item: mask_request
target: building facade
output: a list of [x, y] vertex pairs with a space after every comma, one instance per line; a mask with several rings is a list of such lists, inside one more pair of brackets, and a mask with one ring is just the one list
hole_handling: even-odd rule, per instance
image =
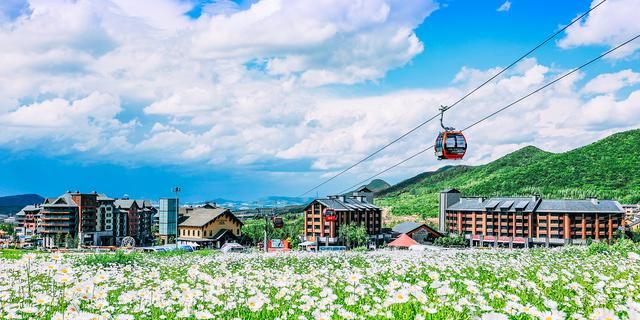
[[167, 244], [169, 237], [175, 237], [177, 230], [178, 208], [178, 198], [164, 198], [160, 199], [158, 217], [159, 215], [158, 228], [158, 233], [161, 239]]
[[618, 228], [624, 226], [624, 210], [617, 201], [592, 199], [584, 200], [567, 200], [545, 199], [536, 196], [526, 197], [464, 198], [457, 190], [451, 189], [441, 193], [441, 209], [439, 221], [444, 221], [444, 229], [449, 233], [464, 235], [471, 243], [481, 245], [492, 244], [525, 245], [542, 245], [585, 244], [589, 239], [595, 241], [612, 239]]
[[116, 214], [115, 199], [109, 197], [105, 195], [98, 195], [97, 200], [98, 203], [96, 225], [96, 245], [101, 246], [116, 246], [115, 235], [115, 218]]
[[[340, 227], [344, 225], [354, 224], [360, 226], [364, 226], [371, 239], [377, 241], [382, 239], [381, 229], [382, 227], [382, 214], [381, 209], [373, 204], [373, 193], [365, 187], [361, 187], [350, 195], [343, 195], [329, 196], [328, 198], [316, 199], [306, 206], [304, 210], [304, 241], [317, 242], [332, 245], [336, 245], [343, 242], [339, 238]], [[326, 210], [333, 210], [335, 213], [335, 221], [327, 221], [325, 214]]]
[[16, 219], [16, 233], [20, 236], [32, 236], [37, 234], [40, 222], [40, 214], [41, 208], [39, 203], [35, 205], [30, 205], [26, 206], [17, 213], [15, 217]]
[[78, 213], [77, 222], [79, 245], [86, 246], [91, 246], [97, 244], [96, 236], [97, 214], [97, 208], [98, 204], [96, 192], [84, 194], [77, 191], [71, 194], [71, 198], [78, 208]]
[[236, 242], [241, 235], [241, 231], [243, 224], [229, 209], [223, 208], [210, 204], [204, 205], [206, 206], [193, 208], [184, 208], [183, 214], [180, 218], [178, 229], [178, 243], [183, 244], [189, 244], [196, 243], [199, 247], [219, 248], [227, 242]]
[[396, 225], [392, 228], [392, 238], [395, 239], [399, 237], [400, 235], [405, 234], [415, 241], [420, 244], [430, 244], [434, 242], [438, 238], [443, 236], [441, 233], [434, 229], [423, 223], [411, 222], [403, 222]]
[[43, 239], [43, 246], [49, 248], [67, 245], [69, 238], [77, 236], [78, 226], [77, 228], [78, 212], [78, 207], [71, 197], [71, 193], [68, 192], [56, 198], [47, 198], [41, 206], [41, 214], [40, 233]]
[[631, 205], [627, 204], [628, 205], [623, 205], [623, 209], [625, 210], [625, 217], [628, 228], [632, 230], [637, 230], [640, 226], [640, 204]]
[[144, 245], [153, 243], [153, 235], [151, 230], [153, 222], [153, 216], [156, 212], [150, 201], [145, 200], [116, 199], [114, 203], [119, 216], [116, 222], [117, 224], [117, 233], [116, 240], [118, 245], [124, 237], [129, 236], [135, 239], [137, 245]]

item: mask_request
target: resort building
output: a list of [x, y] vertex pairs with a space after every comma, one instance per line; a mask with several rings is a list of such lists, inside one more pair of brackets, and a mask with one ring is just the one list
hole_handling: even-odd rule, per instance
[[153, 235], [151, 231], [153, 216], [157, 211], [148, 200], [131, 200], [126, 198], [124, 199], [118, 199], [113, 202], [120, 216], [117, 222], [118, 231], [118, 236], [116, 236], [116, 244], [119, 244], [125, 236], [133, 237], [136, 241], [137, 245], [149, 244], [153, 242]]
[[69, 237], [75, 237], [77, 234], [78, 207], [71, 197], [71, 193], [68, 192], [56, 198], [47, 198], [41, 206], [41, 213], [40, 233], [43, 238], [43, 245], [48, 248], [60, 246], [64, 245], [62, 240], [68, 240]]
[[[339, 238], [339, 231], [341, 226], [352, 224], [365, 227], [367, 232], [372, 240], [377, 241], [382, 240], [381, 227], [382, 229], [382, 216], [381, 209], [373, 204], [373, 192], [364, 186], [349, 195], [339, 195], [329, 196], [328, 198], [316, 199], [306, 206], [304, 210], [304, 220], [305, 232], [303, 237], [305, 242], [314, 242], [332, 245], [336, 245], [342, 242]], [[326, 213], [332, 211], [335, 215], [335, 221], [328, 221]]]
[[633, 205], [622, 205], [622, 206], [625, 211], [625, 216], [627, 227], [633, 230], [639, 229], [640, 225], [640, 204], [635, 204]]
[[114, 229], [116, 210], [115, 204], [115, 199], [114, 199], [102, 194], [97, 197], [98, 206], [96, 224], [96, 240], [95, 245], [102, 246], [112, 246], [116, 245], [114, 236], [115, 232], [115, 227]]
[[400, 235], [405, 234], [409, 237], [414, 240], [419, 244], [429, 244], [434, 242], [438, 238], [443, 236], [441, 233], [434, 229], [423, 223], [411, 222], [403, 222], [396, 225], [392, 228], [392, 238], [397, 239]]
[[515, 244], [527, 246], [532, 245], [544, 245], [585, 244], [589, 239], [595, 241], [612, 239], [619, 227], [624, 226], [624, 210], [617, 201], [592, 199], [582, 200], [565, 200], [543, 199], [537, 196], [523, 197], [464, 198], [455, 188], [441, 192], [440, 216], [439, 221], [444, 222], [443, 228], [446, 232], [464, 235], [471, 243], [481, 245]]
[[201, 207], [189, 208], [183, 208], [182, 215], [179, 220], [178, 229], [178, 244], [196, 244], [200, 247], [214, 248], [219, 248], [227, 242], [236, 242], [241, 235], [241, 230], [243, 223], [228, 209], [217, 206], [213, 204], [207, 204]]
[[41, 209], [39, 204], [35, 205], [30, 205], [26, 206], [22, 209], [15, 215], [16, 221], [16, 233], [21, 236], [31, 236], [37, 234], [38, 230], [38, 226], [40, 221], [40, 213]]

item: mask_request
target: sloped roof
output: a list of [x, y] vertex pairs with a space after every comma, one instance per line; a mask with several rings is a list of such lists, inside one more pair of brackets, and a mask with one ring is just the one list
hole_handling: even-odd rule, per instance
[[114, 201], [115, 199], [109, 197], [105, 194], [98, 194], [97, 199], [99, 201]]
[[130, 209], [134, 204], [137, 205], [136, 201], [135, 200], [125, 199], [118, 199], [114, 201], [114, 205], [117, 207], [123, 208], [126, 209]]
[[179, 226], [192, 227], [201, 227], [223, 215], [227, 213], [231, 215], [234, 219], [238, 221], [242, 224], [240, 220], [232, 214], [230, 210], [226, 208], [221, 208], [219, 207], [214, 209], [206, 208], [196, 208], [188, 213], [185, 220], [179, 223]]
[[67, 192], [56, 198], [47, 198], [45, 202], [42, 206], [43, 207], [77, 207], [77, 205], [73, 200], [70, 193]]
[[16, 215], [23, 214], [23, 215], [27, 213], [25, 212], [37, 212], [41, 211], [41, 207], [33, 205], [27, 205], [19, 211]]
[[379, 210], [380, 208], [371, 203], [361, 201], [354, 197], [349, 197], [347, 196], [343, 201], [341, 197], [337, 198], [326, 199], [328, 198], [320, 199], [316, 199], [307, 205], [305, 209], [315, 202], [317, 202], [329, 208], [339, 211], [364, 210], [370, 209], [371, 210]]
[[617, 201], [609, 200], [576, 200], [554, 199], [545, 199], [525, 197], [503, 198], [505, 197], [496, 197], [488, 199], [474, 198], [461, 198], [460, 201], [448, 207], [447, 210], [464, 211], [507, 210], [514, 213], [517, 209], [526, 212], [565, 212], [586, 213], [590, 212], [613, 213], [623, 213], [624, 209]]
[[[488, 209], [495, 210], [499, 210], [504, 206], [505, 211], [508, 204], [510, 208], [508, 212], [515, 212], [516, 208], [525, 212], [533, 212], [541, 200], [539, 199], [534, 199], [530, 197], [495, 197], [487, 199], [477, 198], [461, 198], [459, 202], [453, 204], [446, 209], [448, 210], [471, 211], [483, 211]], [[515, 206], [511, 205], [516, 202]]]
[[392, 229], [393, 232], [400, 233], [405, 234], [403, 233], [408, 233], [424, 225], [424, 224], [419, 223], [415, 222], [403, 222], [394, 226]]
[[401, 234], [397, 239], [389, 243], [388, 246], [392, 247], [403, 248], [408, 248], [414, 245], [416, 245], [419, 243], [413, 239], [406, 234]]
[[622, 207], [617, 201], [609, 200], [543, 200], [537, 210], [539, 212], [590, 212], [613, 213], [624, 213], [624, 209]]
[[431, 233], [438, 235], [442, 235], [439, 231], [435, 230], [426, 224], [422, 223], [412, 222], [403, 222], [396, 225], [392, 228], [392, 232], [394, 233], [407, 234], [419, 228], [424, 227], [428, 229]]

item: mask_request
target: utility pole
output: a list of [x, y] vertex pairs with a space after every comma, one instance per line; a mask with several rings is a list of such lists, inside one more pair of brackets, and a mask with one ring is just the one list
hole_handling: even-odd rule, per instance
[[[266, 214], [263, 214], [264, 222], [265, 220], [264, 231], [264, 237], [263, 244], [264, 252], [267, 253], [268, 253], [268, 218]], [[258, 212], [261, 213], [260, 207], [259, 209], [258, 207]]]
[[175, 242], [176, 250], [178, 247], [178, 223], [179, 203], [179, 194], [181, 191], [181, 187], [177, 186], [172, 189], [172, 190], [175, 194], [176, 198], [176, 206], [175, 225]]

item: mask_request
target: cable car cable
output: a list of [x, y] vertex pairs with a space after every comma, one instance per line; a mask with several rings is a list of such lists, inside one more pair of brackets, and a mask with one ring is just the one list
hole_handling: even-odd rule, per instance
[[[465, 127], [461, 132], [469, 129], [505, 110], [550, 86], [574, 73], [587, 66], [597, 61], [622, 47], [639, 38], [640, 34], [639, 34], [607, 51], [587, 62], [575, 68], [550, 82], [535, 90], [520, 98], [500, 109]], [[340, 192], [340, 194], [344, 193], [366, 182], [383, 174], [429, 150], [433, 149], [434, 145], [432, 145], [424, 149], [399, 162], [388, 168]]]
[[[580, 20], [608, 0], [603, 0], [581, 15], [574, 19], [568, 24], [547, 38], [542, 42], [521, 56], [509, 65], [469, 92], [460, 98], [455, 102], [449, 106], [444, 108], [444, 111], [451, 109], [484, 86], [499, 76], [522, 60], [561, 33], [576, 22]], [[394, 144], [440, 116], [441, 112], [424, 121], [395, 139], [375, 151], [364, 158], [346, 168], [319, 184], [297, 196], [301, 197], [315, 190], [345, 173], [376, 155], [390, 146]]]

